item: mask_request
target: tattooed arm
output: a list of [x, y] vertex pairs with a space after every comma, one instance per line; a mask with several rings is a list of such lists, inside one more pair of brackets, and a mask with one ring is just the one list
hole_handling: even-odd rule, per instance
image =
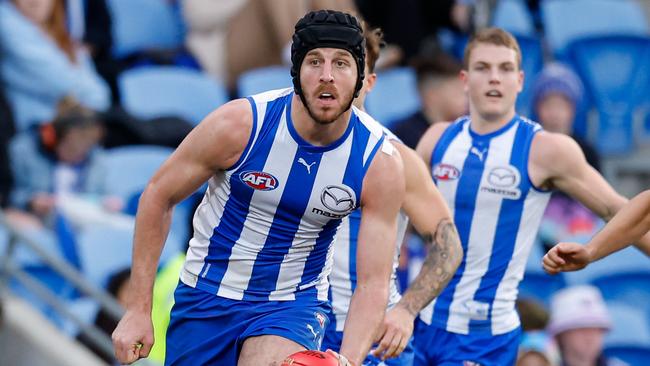
[[420, 310], [433, 300], [445, 287], [452, 277], [461, 261], [463, 252], [456, 229], [452, 221], [450, 212], [444, 200], [433, 183], [426, 166], [413, 150], [400, 144], [394, 144], [402, 156], [406, 178], [406, 193], [402, 207], [414, 227], [423, 236], [427, 249], [427, 255], [420, 272], [406, 291], [397, 305], [386, 314], [383, 325], [378, 336], [378, 347], [373, 351], [373, 355], [385, 359], [398, 356], [407, 345], [412, 333], [414, 320]]

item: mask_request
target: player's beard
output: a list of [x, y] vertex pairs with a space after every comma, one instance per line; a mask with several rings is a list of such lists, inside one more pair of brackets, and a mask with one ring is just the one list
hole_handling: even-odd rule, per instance
[[349, 102], [337, 113], [330, 119], [326, 119], [318, 117], [314, 112], [309, 101], [304, 98], [304, 103], [308, 113], [313, 120], [318, 124], [322, 125], [326, 125], [330, 124], [334, 122], [343, 114], [350, 109], [352, 104], [354, 100], [354, 96], [350, 96]]

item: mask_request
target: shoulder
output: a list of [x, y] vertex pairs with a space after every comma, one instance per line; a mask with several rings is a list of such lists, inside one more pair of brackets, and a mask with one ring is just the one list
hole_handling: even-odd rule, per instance
[[549, 160], [549, 158], [557, 158], [564, 157], [570, 159], [577, 153], [579, 155], [583, 155], [580, 147], [576, 141], [569, 136], [563, 134], [550, 132], [542, 130], [536, 133], [531, 144], [531, 158], [537, 160]]
[[417, 146], [416, 150], [419, 156], [428, 164], [431, 158], [431, 154], [433, 151], [437, 143], [442, 135], [451, 124], [452, 123], [446, 122], [438, 122], [432, 125], [425, 133], [420, 140]]
[[199, 128], [203, 126], [208, 130], [218, 132], [222, 135], [222, 138], [228, 138], [237, 139], [243, 137], [244, 134], [247, 138], [251, 131], [253, 122], [253, 113], [250, 102], [245, 99], [236, 99], [225, 104], [215, 110], [204, 119], [199, 126]]
[[531, 167], [542, 177], [546, 178], [560, 175], [569, 172], [582, 165], [586, 164], [585, 157], [578, 143], [569, 136], [562, 134], [545, 131], [539, 131], [534, 137], [531, 146], [529, 158]]
[[253, 113], [249, 101], [245, 99], [236, 99], [225, 104], [208, 115], [186, 138], [179, 148], [184, 151], [204, 161], [215, 169], [227, 169], [237, 161], [246, 147], [252, 132], [253, 120]]
[[401, 155], [399, 151], [396, 147], [400, 143], [391, 143], [389, 140], [385, 139], [382, 146], [377, 153], [370, 165], [364, 179], [362, 194], [362, 204], [376, 200], [379, 196], [386, 200], [392, 199], [394, 195], [400, 196], [404, 189], [403, 185], [404, 177], [404, 167]]

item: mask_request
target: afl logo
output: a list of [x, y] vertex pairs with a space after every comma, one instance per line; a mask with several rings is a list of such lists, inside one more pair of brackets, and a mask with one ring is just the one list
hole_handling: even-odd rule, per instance
[[355, 206], [355, 201], [354, 197], [355, 195], [351, 188], [341, 185], [328, 185], [323, 190], [321, 194], [321, 201], [324, 206], [335, 213], [349, 213]]
[[435, 166], [433, 170], [433, 177], [437, 180], [447, 181], [448, 180], [457, 180], [460, 176], [460, 172], [457, 168], [452, 165], [448, 164], [440, 163]]
[[276, 177], [268, 173], [259, 171], [245, 171], [240, 174], [240, 180], [248, 186], [254, 189], [259, 190], [266, 191], [275, 189], [278, 185], [278, 181]]

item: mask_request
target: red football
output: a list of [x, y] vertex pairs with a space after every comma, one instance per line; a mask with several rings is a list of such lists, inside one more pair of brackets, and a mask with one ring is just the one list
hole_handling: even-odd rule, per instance
[[338, 366], [338, 361], [336, 357], [331, 354], [325, 352], [314, 350], [307, 350], [303, 351], [297, 352], [289, 356], [284, 360], [280, 366]]

